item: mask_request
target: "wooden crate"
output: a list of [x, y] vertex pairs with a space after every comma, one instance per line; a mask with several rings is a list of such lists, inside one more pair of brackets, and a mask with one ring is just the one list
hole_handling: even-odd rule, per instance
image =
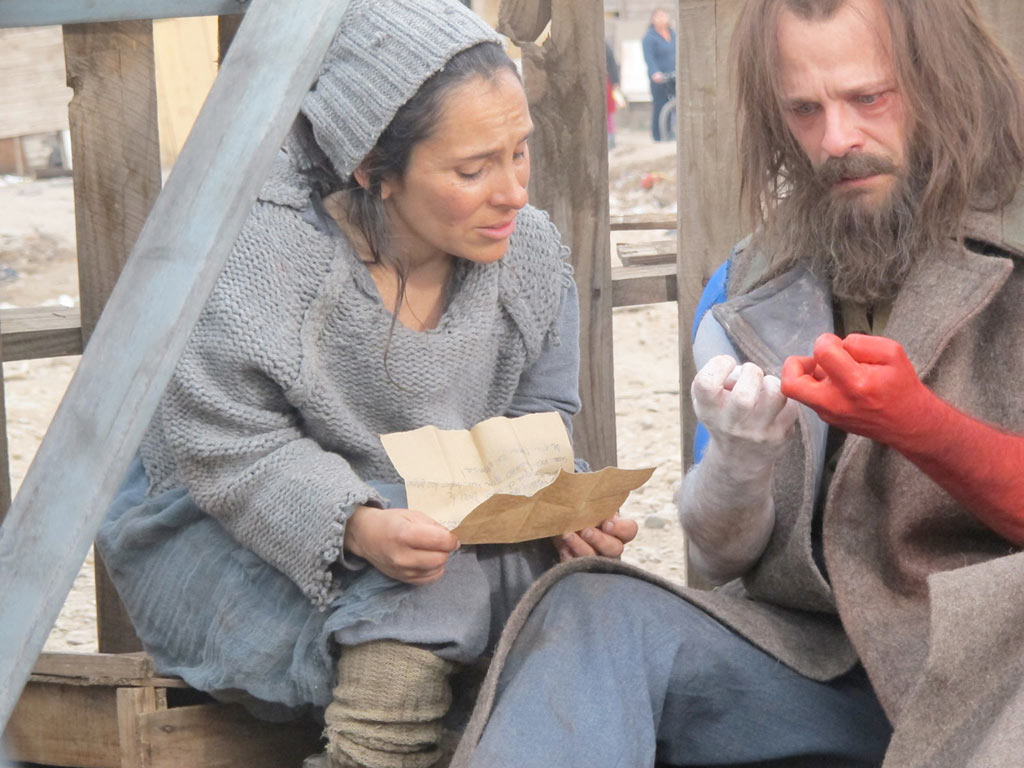
[[157, 677], [147, 654], [43, 654], [40, 658], [8, 724], [4, 737], [10, 759], [42, 765], [96, 768], [298, 768], [306, 756], [320, 750], [320, 726], [311, 719], [282, 724], [267, 723], [251, 717], [241, 706], [212, 702], [176, 678]]

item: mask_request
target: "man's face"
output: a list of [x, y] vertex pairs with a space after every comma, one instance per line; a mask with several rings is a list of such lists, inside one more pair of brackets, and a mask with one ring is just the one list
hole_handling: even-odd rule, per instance
[[783, 9], [777, 31], [781, 63], [782, 102], [785, 120], [794, 137], [834, 197], [855, 200], [874, 212], [887, 200], [906, 171], [907, 157], [908, 121], [904, 103], [892, 68], [890, 36], [887, 21], [879, 0], [849, 0], [827, 21], [806, 21]]

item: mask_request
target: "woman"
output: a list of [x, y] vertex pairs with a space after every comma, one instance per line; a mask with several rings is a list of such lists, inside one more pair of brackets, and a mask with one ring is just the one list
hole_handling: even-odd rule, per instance
[[649, 83], [652, 100], [651, 130], [653, 141], [674, 140], [675, 136], [663, 136], [661, 132], [661, 112], [673, 95], [673, 90], [676, 54], [676, 35], [671, 26], [670, 16], [664, 8], [655, 8], [652, 12], [650, 24], [642, 39], [642, 49], [649, 78]]
[[585, 554], [619, 555], [637, 525], [618, 518], [553, 542], [460, 548], [453, 534], [418, 510], [407, 509], [403, 486], [378, 440], [380, 434], [419, 427], [466, 428], [493, 416], [556, 410], [568, 425], [578, 407], [577, 299], [564, 247], [547, 216], [527, 205], [529, 112], [519, 77], [492, 30], [455, 0], [358, 0], [350, 6], [269, 181], [265, 184], [197, 325], [128, 478], [97, 541], [142, 642], [160, 670], [268, 717], [286, 717], [307, 706], [324, 707], [330, 766], [425, 767], [435, 763], [452, 670], [485, 654], [519, 595], [552, 562]]

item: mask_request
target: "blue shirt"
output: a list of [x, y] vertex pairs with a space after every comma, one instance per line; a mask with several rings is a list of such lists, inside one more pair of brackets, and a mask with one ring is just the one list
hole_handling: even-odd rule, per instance
[[642, 47], [649, 77], [658, 71], [667, 74], [674, 73], [676, 61], [676, 38], [675, 31], [670, 29], [670, 38], [666, 40], [650, 25], [642, 40]]

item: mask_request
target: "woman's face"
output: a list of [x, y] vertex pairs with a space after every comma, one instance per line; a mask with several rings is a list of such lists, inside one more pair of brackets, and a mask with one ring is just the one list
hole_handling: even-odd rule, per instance
[[533, 128], [525, 94], [519, 81], [512, 72], [502, 71], [492, 79], [477, 76], [453, 88], [441, 101], [441, 116], [431, 136], [413, 147], [404, 177], [381, 182], [381, 194], [390, 215], [390, 238], [398, 258], [411, 267], [441, 257], [453, 256], [484, 264], [499, 260], [506, 253], [518, 211], [526, 204], [530, 168], [527, 140]]

